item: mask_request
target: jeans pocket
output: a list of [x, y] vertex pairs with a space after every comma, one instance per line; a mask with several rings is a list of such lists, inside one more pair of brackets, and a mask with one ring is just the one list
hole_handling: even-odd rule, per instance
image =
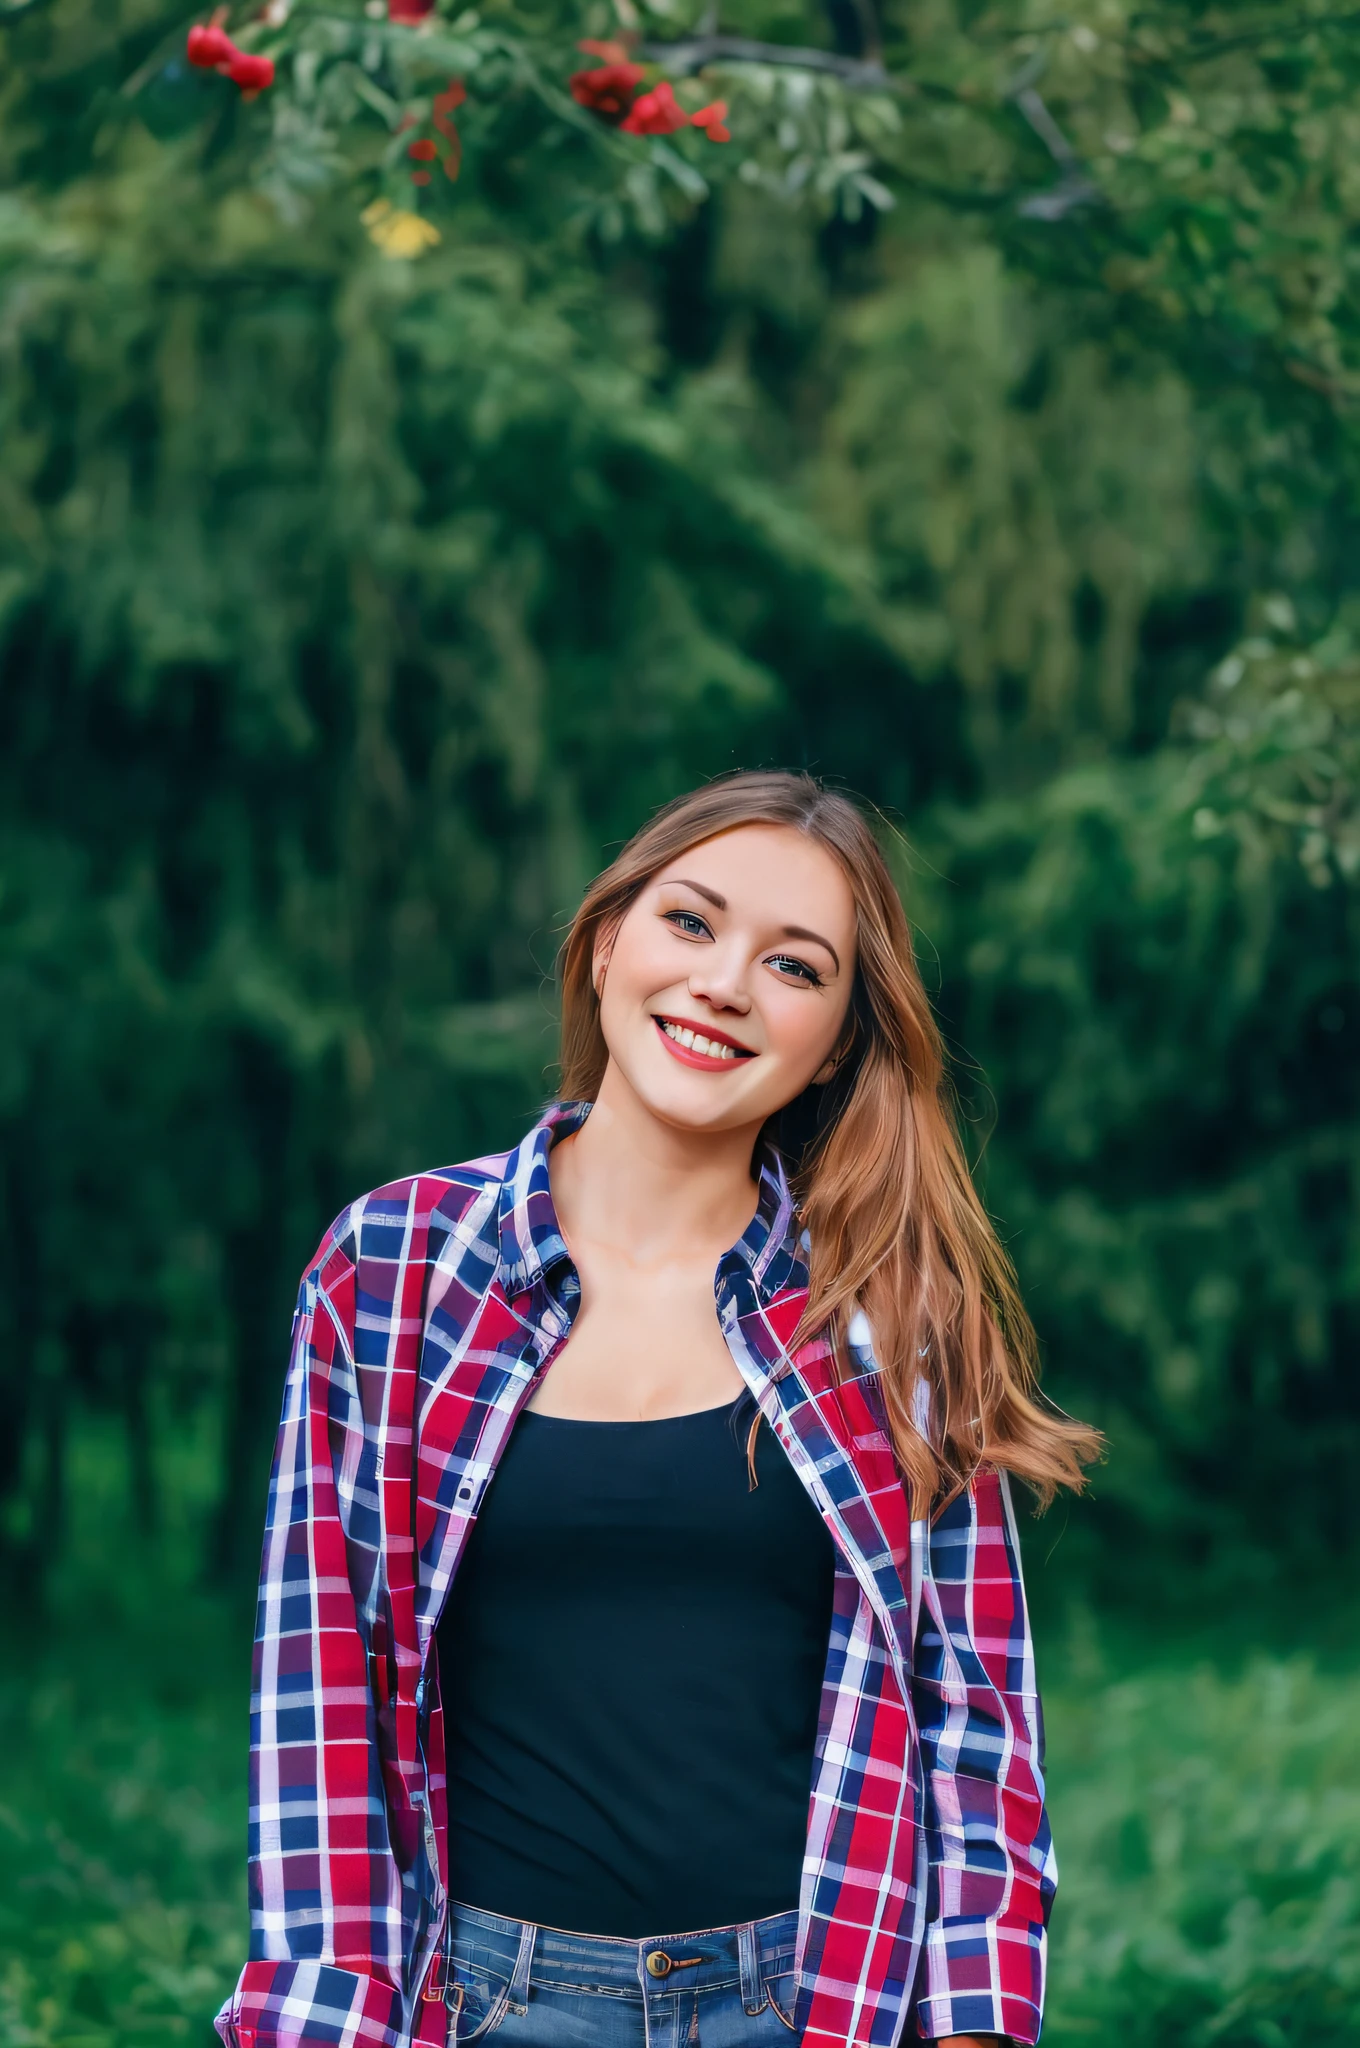
[[791, 2033], [795, 2028], [794, 2012], [798, 1982], [796, 1970], [789, 1969], [766, 1977], [764, 1981], [764, 1989], [772, 2012]]
[[504, 2017], [508, 2007], [509, 1974], [488, 1971], [466, 1962], [456, 1955], [451, 1960], [446, 2001], [450, 2014], [449, 2046], [472, 2041], [492, 2033]]

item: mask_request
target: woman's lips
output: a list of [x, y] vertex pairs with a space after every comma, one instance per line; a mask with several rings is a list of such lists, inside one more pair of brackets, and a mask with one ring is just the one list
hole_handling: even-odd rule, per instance
[[[683, 1064], [711, 1072], [729, 1072], [754, 1055], [749, 1048], [740, 1047], [726, 1035], [714, 1031], [700, 1032], [698, 1027], [676, 1020], [653, 1017], [659, 1035], [668, 1052]], [[730, 1045], [734, 1048], [732, 1055], [706, 1053], [680, 1043], [667, 1029], [668, 1025], [673, 1029], [682, 1028], [715, 1043]]]

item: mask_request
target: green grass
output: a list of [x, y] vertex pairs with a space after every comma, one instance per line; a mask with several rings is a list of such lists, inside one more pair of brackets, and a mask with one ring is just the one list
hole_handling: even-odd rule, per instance
[[[238, 1969], [244, 1939], [244, 1754], [246, 1722], [240, 1616], [181, 1598], [163, 1616], [138, 1615], [120, 1641], [98, 1615], [49, 1643], [26, 1673], [12, 1651], [0, 1696], [0, 2042], [11, 2048], [140, 2048], [144, 2044], [210, 2042], [210, 2017]], [[234, 1655], [227, 1654], [227, 1627], [237, 1636]]]
[[[1300, 1654], [1197, 1661], [1193, 1648], [1048, 1618], [1038, 1629], [1049, 1725], [1050, 1793], [1063, 1877], [1055, 1917], [1046, 2041], [1076, 2048], [1340, 2048], [1360, 2042], [1360, 1672], [1334, 1656], [1325, 1669]], [[0, 1690], [0, 2043], [5, 2048], [209, 2048], [211, 2015], [233, 1982], [244, 1946], [244, 1795], [249, 1614], [195, 1588], [193, 1528], [202, 1506], [185, 1499], [169, 1518], [154, 1572], [125, 1533], [94, 1456], [77, 1475], [84, 1519], [45, 1633], [11, 1619]], [[1250, 1614], [1236, 1630], [1215, 1616], [1217, 1642], [1250, 1639], [1263, 1617]]]
[[1192, 1666], [1049, 1690], [1052, 1818], [1062, 1867], [1051, 1964], [1049, 2039], [1055, 2043], [1110, 2042], [1128, 2048], [1337, 2048], [1360, 2041], [1360, 1678], [1319, 1674], [1306, 1660], [1259, 1657], [1236, 1677]]
[[159, 1435], [167, 1447], [158, 1539], [151, 1545], [132, 1535], [123, 1442], [109, 1426], [90, 1420], [71, 1445], [70, 1496], [74, 1508], [63, 1564], [48, 1590], [47, 1619], [7, 1616], [8, 1653], [0, 1667], [0, 2048], [154, 2048], [173, 2043], [216, 2048], [210, 2019], [240, 1969], [245, 1929], [245, 1781], [251, 1613], [247, 1603], [208, 1596], [200, 1588], [201, 1534], [212, 1495], [216, 1446], [201, 1419], [164, 1418]]

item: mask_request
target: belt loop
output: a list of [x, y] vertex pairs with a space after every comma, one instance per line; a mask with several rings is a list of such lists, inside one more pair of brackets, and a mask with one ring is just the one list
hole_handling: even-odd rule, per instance
[[447, 1997], [449, 1950], [451, 1934], [451, 1916], [446, 1914], [445, 1923], [434, 1955], [430, 1965], [422, 1995], [422, 2001], [445, 2001]]
[[748, 2016], [754, 2016], [762, 2009], [765, 1999], [761, 1983], [756, 1935], [756, 1923], [750, 1922], [737, 1926], [741, 1994], [744, 2010]]
[[523, 1923], [515, 1962], [506, 1993], [507, 2009], [521, 2015], [528, 2010], [530, 1973], [538, 1929], [535, 1923]]

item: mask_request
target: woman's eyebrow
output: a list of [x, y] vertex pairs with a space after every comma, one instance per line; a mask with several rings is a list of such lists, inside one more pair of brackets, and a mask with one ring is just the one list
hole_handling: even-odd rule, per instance
[[785, 937], [796, 939], [809, 940], [824, 947], [833, 959], [838, 974], [840, 970], [840, 961], [835, 947], [820, 934], [805, 928], [787, 925], [783, 929]]
[[682, 878], [671, 878], [672, 886], [683, 886], [692, 889], [719, 910], [727, 910], [727, 899], [707, 886]]

